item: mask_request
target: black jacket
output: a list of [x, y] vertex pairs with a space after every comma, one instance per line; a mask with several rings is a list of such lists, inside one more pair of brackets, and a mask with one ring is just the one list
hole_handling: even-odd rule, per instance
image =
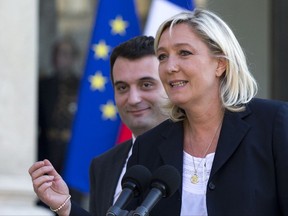
[[[206, 197], [208, 214], [210, 216], [272, 216], [281, 215], [288, 216], [288, 104], [275, 101], [259, 99], [253, 99], [247, 106], [246, 110], [242, 112], [232, 112], [226, 111], [223, 122], [209, 180], [208, 180]], [[132, 155], [129, 160], [127, 169], [136, 164], [142, 164], [148, 168], [153, 172], [162, 165], [167, 164], [172, 165], [177, 168], [182, 178], [183, 150], [183, 127], [182, 122], [174, 123], [168, 120], [142, 135], [138, 136], [134, 145]], [[169, 198], [160, 200], [151, 212], [150, 216], [179, 216], [181, 210], [182, 186], [181, 184], [175, 194]], [[71, 215], [88, 215], [72, 204], [72, 210]], [[141, 203], [144, 198], [131, 203], [128, 209], [135, 209]]]
[[129, 151], [132, 145], [132, 140], [129, 140], [116, 146], [104, 153], [98, 157], [94, 158], [91, 163], [90, 170], [90, 194], [89, 213], [72, 202], [72, 207], [71, 211], [70, 216], [91, 216], [89, 215], [98, 216], [105, 216], [108, 209], [113, 204], [114, 194], [117, 186], [118, 180], [122, 171], [123, 167], [128, 156]]
[[[253, 99], [247, 106], [246, 111], [240, 112], [232, 112], [226, 111], [215, 155], [209, 180], [208, 179], [206, 199], [208, 216], [231, 216], [235, 215], [244, 216], [248, 215], [257, 216], [288, 215], [288, 104], [269, 100]], [[144, 134], [138, 137], [134, 145], [133, 152], [128, 164], [128, 168], [135, 164], [142, 164], [148, 168], [153, 172], [159, 167], [165, 164], [170, 164], [177, 168], [182, 178], [183, 150], [183, 122], [174, 123], [168, 120]], [[175, 216], [180, 215], [181, 207], [182, 184], [179, 188], [172, 197], [160, 200], [158, 204], [151, 211], [151, 216]], [[132, 210], [138, 206], [130, 206]]]

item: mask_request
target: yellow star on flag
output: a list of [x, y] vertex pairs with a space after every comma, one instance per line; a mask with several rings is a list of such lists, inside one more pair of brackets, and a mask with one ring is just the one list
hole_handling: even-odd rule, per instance
[[117, 111], [116, 107], [112, 101], [109, 101], [105, 104], [100, 106], [100, 108], [102, 112], [102, 118], [105, 120], [109, 119], [114, 120], [116, 120], [117, 116], [116, 117]]
[[94, 55], [96, 59], [101, 59], [99, 58], [106, 60], [108, 56], [108, 54], [111, 48], [109, 48], [111, 47], [105, 44], [107, 43], [103, 40], [100, 40], [98, 44], [94, 44], [92, 47], [93, 52], [94, 50]]
[[127, 28], [129, 24], [128, 22], [123, 20], [122, 16], [117, 16], [115, 19], [110, 21], [110, 26], [112, 27], [111, 31], [115, 36], [115, 34], [124, 35], [126, 34], [126, 28]]
[[94, 75], [89, 76], [89, 81], [91, 84], [90, 86], [92, 90], [96, 90], [103, 91], [105, 90], [105, 85], [108, 81], [108, 79], [102, 75], [101, 71], [97, 71]]

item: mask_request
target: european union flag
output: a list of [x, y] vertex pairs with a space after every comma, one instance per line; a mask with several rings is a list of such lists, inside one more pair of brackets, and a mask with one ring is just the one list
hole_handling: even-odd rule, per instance
[[79, 94], [78, 109], [75, 116], [70, 145], [68, 150], [66, 164], [64, 172], [64, 178], [69, 186], [85, 193], [89, 193], [89, 170], [91, 159], [102, 153], [115, 145], [121, 121], [116, 108], [114, 100], [113, 88], [110, 79], [110, 64], [109, 60], [112, 49], [120, 43], [140, 34], [140, 27], [134, 3], [134, 0], [100, 0], [98, 4], [98, 11], [96, 16], [92, 35], [87, 56], [85, 70], [83, 75]]

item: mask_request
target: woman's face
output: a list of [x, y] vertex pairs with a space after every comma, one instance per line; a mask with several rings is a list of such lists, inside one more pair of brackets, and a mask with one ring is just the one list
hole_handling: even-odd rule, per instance
[[217, 97], [219, 100], [219, 78], [225, 70], [225, 67], [223, 61], [212, 56], [210, 51], [205, 43], [192, 31], [191, 27], [184, 23], [174, 25], [171, 35], [169, 32], [169, 28], [164, 30], [160, 38], [156, 54], [159, 60], [159, 75], [165, 89], [172, 103], [173, 103], [184, 109], [185, 109], [194, 105], [201, 106], [215, 100]]

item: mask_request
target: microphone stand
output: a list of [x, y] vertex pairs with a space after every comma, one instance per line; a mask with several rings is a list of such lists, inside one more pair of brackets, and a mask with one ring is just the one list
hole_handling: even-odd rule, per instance
[[124, 210], [116, 206], [114, 206], [109, 210], [111, 211], [107, 212], [106, 216], [128, 216], [129, 214], [130, 213], [126, 210]]
[[111, 211], [110, 211], [105, 215], [108, 216], [133, 216], [133, 215], [135, 211], [136, 210], [129, 211], [121, 209], [115, 206], [115, 208], [112, 208]]

